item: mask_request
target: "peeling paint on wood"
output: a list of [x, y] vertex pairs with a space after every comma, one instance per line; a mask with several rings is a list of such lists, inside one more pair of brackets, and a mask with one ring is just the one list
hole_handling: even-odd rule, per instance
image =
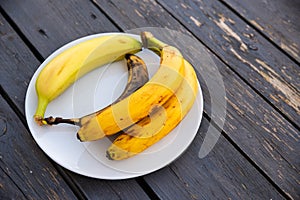
[[247, 20], [264, 34], [272, 41], [275, 43], [285, 51], [292, 57], [298, 61], [298, 64], [300, 61], [300, 39], [299, 35], [300, 7], [300, 2], [296, 0], [286, 0], [288, 1], [280, 0], [265, 1], [257, 0], [246, 1], [234, 0], [221, 0], [231, 7], [237, 12], [239, 13]]
[[280, 44], [281, 48], [285, 50], [289, 53], [293, 55], [294, 57], [298, 57], [299, 55], [299, 47], [294, 43], [293, 42], [293, 46], [285, 44], [286, 43], [281, 42]]
[[250, 22], [262, 31], [264, 30], [263, 27], [262, 27], [254, 20], [250, 20]]
[[239, 35], [235, 32], [225, 23], [226, 19], [224, 16], [220, 16], [222, 17], [217, 21], [218, 20], [214, 20], [215, 23], [228, 35], [234, 38], [241, 44], [240, 49], [243, 51], [247, 51], [248, 49], [247, 45], [245, 44]]
[[[286, 96], [281, 98], [281, 99], [295, 109], [296, 112], [300, 114], [300, 93], [293, 88], [289, 87], [289, 85], [283, 81], [271, 75], [264, 72], [265, 71], [260, 70], [255, 66], [240, 55], [232, 48], [230, 48], [230, 50], [238, 59], [247, 64], [259, 74], [268, 82], [274, 86], [274, 88], [275, 88], [283, 94]], [[266, 68], [270, 70], [274, 73], [276, 74], [272, 69], [260, 60], [256, 58], [257, 63], [262, 65]]]
[[190, 19], [194, 22], [196, 26], [200, 27], [202, 24], [196, 19], [192, 16], [190, 16]]
[[136, 9], [134, 9], [134, 10], [139, 17], [144, 18], [144, 16]]

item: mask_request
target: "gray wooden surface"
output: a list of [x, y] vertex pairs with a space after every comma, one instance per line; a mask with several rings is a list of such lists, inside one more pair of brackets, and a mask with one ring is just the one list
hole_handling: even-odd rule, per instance
[[[0, 129], [0, 199], [150, 199], [300, 199], [299, 172], [300, 161], [299, 152], [300, 108], [299, 23], [299, 3], [293, 0], [259, 1], [214, 0], [190, 1], [183, 0], [169, 1], [165, 0], [125, 1], [118, 0], [100, 1], [68, 0], [63, 2], [42, 0], [34, 1], [1, 0], [0, 31], [1, 90]], [[178, 31], [194, 38], [196, 44], [204, 47], [210, 55], [223, 79], [226, 94], [227, 112], [223, 128], [218, 126], [218, 116], [213, 116], [211, 101], [212, 97], [204, 79], [214, 79], [215, 73], [201, 66], [196, 70], [203, 91], [204, 101], [204, 116], [195, 139], [185, 153], [169, 165], [153, 173], [133, 179], [114, 181], [95, 179], [76, 174], [63, 168], [54, 162], [37, 146], [28, 129], [24, 111], [25, 96], [30, 79], [37, 68], [54, 50], [75, 39], [92, 34], [108, 32], [120, 32], [143, 27], [160, 27]], [[211, 121], [221, 131], [221, 135], [212, 151], [205, 158], [199, 158], [198, 154]], [[181, 48], [194, 65], [201, 61], [188, 53], [196, 49]], [[207, 70], [204, 77], [202, 71]]]

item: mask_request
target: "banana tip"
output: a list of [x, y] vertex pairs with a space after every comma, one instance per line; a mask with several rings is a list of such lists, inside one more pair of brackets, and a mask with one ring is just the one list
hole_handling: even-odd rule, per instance
[[34, 121], [40, 126], [46, 125], [47, 123], [42, 116], [36, 115], [34, 115]]
[[109, 152], [110, 151], [106, 151], [106, 157], [110, 160], [114, 160], [111, 156]]
[[144, 48], [148, 48], [149, 44], [148, 46], [148, 39], [153, 37], [152, 33], [151, 32], [143, 31], [142, 31], [140, 35], [142, 42]]
[[124, 55], [125, 59], [127, 59], [127, 60], [131, 58], [129, 57], [133, 54], [128, 53], [126, 55], [125, 53], [125, 57]]
[[76, 137], [80, 142], [84, 142], [83, 141], [80, 136], [78, 132], [76, 135]]
[[151, 32], [147, 31], [142, 31], [141, 34], [144, 38], [145, 37], [149, 38], [153, 37], [153, 34]]

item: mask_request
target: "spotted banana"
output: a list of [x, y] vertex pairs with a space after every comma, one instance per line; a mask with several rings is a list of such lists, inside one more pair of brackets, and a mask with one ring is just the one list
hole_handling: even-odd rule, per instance
[[[107, 157], [112, 160], [122, 160], [133, 156], [143, 151], [154, 144], [159, 141], [164, 137], [179, 124], [189, 111], [194, 103], [198, 90], [198, 84], [196, 75], [194, 69], [188, 61], [184, 60], [185, 71], [184, 75], [184, 79], [178, 90], [175, 93], [169, 100], [160, 107], [158, 107], [149, 115], [130, 127], [126, 129], [115, 139], [113, 143], [107, 150]], [[160, 54], [162, 48], [167, 45], [158, 39], [154, 38], [152, 34], [148, 32], [145, 32], [141, 35], [144, 46], [151, 49], [157, 53]]]
[[183, 82], [179, 88], [171, 98], [160, 107], [154, 110], [152, 114], [151, 112], [149, 117], [144, 118], [134, 125], [124, 130], [124, 132], [115, 139], [112, 145], [108, 148], [107, 153], [107, 157], [112, 160], [120, 160], [128, 158], [133, 156], [143, 151], [154, 144], [159, 141], [175, 128], [186, 115], [191, 108], [195, 100], [198, 88], [197, 78], [194, 70], [192, 66], [185, 60], [185, 74]]

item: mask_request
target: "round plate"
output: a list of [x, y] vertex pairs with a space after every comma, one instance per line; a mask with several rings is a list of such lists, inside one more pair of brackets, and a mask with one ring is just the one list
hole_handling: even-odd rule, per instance
[[[88, 36], [74, 41], [60, 48], [52, 54], [42, 63], [33, 76], [28, 87], [25, 103], [26, 119], [32, 135], [39, 146], [47, 155], [57, 163], [67, 169], [79, 174], [94, 178], [115, 180], [131, 178], [147, 174], [155, 171], [169, 164], [182, 154], [187, 148], [195, 137], [201, 122], [203, 109], [203, 102], [202, 91], [198, 82], [199, 90], [194, 105], [190, 111], [177, 127], [170, 132], [167, 136], [141, 153], [133, 157], [120, 161], [112, 161], [107, 159], [105, 155], [106, 150], [111, 143], [112, 138], [106, 138], [92, 142], [80, 142], [76, 137], [78, 128], [74, 126], [65, 124], [54, 126], [39, 126], [34, 122], [33, 117], [37, 104], [37, 97], [35, 89], [35, 85], [36, 79], [42, 68], [53, 58], [68, 48], [79, 43], [92, 38], [110, 34], [124, 34], [126, 33], [107, 33]], [[49, 104], [46, 111], [45, 116], [58, 116], [66, 118], [79, 117], [104, 107], [109, 104], [119, 96], [125, 87], [127, 80], [127, 69], [125, 61], [121, 61], [103, 66], [87, 74], [76, 82], [61, 95]], [[144, 60], [147, 65], [150, 77], [155, 73], [159, 65], [159, 57], [155, 54], [148, 50], [144, 50], [136, 54]], [[135, 38], [139, 39], [139, 35], [127, 34]]]

